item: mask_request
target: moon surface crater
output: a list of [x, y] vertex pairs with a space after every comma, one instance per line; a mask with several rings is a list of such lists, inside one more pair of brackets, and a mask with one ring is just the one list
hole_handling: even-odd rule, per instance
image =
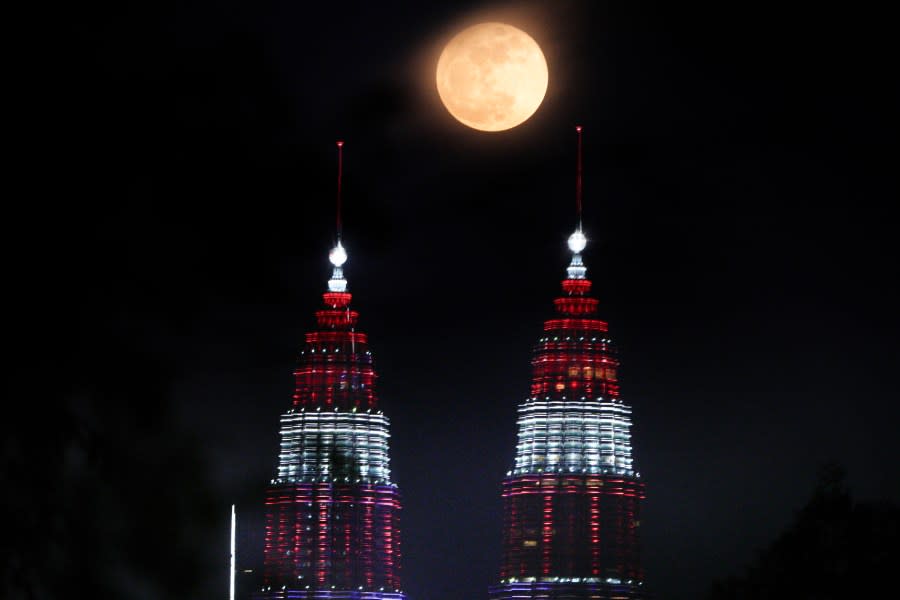
[[439, 96], [450, 114], [467, 126], [484, 131], [502, 131], [517, 126], [532, 116], [541, 104], [548, 86], [548, 67], [539, 46], [527, 33], [510, 25], [497, 22], [476, 24], [464, 30], [451, 39], [442, 52], [437, 64], [436, 79]]

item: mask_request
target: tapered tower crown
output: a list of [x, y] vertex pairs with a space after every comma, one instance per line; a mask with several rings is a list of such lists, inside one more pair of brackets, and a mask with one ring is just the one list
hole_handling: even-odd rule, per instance
[[[254, 594], [254, 600], [405, 600], [400, 581], [400, 491], [391, 479], [389, 459], [389, 420], [377, 407], [375, 368], [366, 333], [357, 331], [358, 313], [350, 307], [352, 298], [342, 269], [349, 258], [341, 240], [340, 196], [338, 192], [337, 242], [328, 255], [333, 270], [323, 297], [323, 307], [315, 312], [316, 328], [306, 334], [294, 374], [295, 386], [291, 407], [282, 415], [277, 473], [267, 489], [263, 587]], [[343, 142], [339, 142], [339, 173], [341, 168]]]
[[579, 151], [577, 192], [579, 224], [567, 241], [572, 257], [562, 284], [562, 294], [554, 300], [555, 315], [545, 321], [533, 354], [530, 394], [519, 407], [518, 434], [514, 463], [503, 483], [503, 550], [499, 584], [490, 587], [490, 600], [633, 600], [643, 597], [643, 574], [638, 537], [640, 504], [645, 489], [634, 467], [631, 443], [631, 408], [621, 400], [618, 379], [619, 362], [605, 322], [598, 317], [599, 300], [590, 296], [592, 285], [582, 255], [588, 241], [581, 228], [581, 130], [579, 126]]
[[376, 376], [366, 334], [356, 331], [359, 314], [349, 306], [353, 295], [346, 291], [348, 282], [344, 279], [342, 268], [348, 255], [339, 241], [329, 255], [334, 271], [328, 283], [328, 291], [323, 294], [324, 307], [316, 312], [317, 330], [305, 334], [305, 341], [295, 372], [294, 408], [336, 410], [372, 410], [377, 408]]

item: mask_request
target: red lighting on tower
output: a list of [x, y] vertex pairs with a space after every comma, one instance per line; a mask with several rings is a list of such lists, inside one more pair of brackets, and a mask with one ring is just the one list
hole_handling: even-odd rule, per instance
[[341, 186], [343, 141], [338, 142], [337, 242], [328, 257], [334, 269], [323, 297], [324, 306], [316, 312], [316, 329], [306, 334], [295, 372], [295, 388], [291, 407], [281, 416], [281, 439], [277, 475], [267, 487], [263, 586], [254, 593], [255, 600], [405, 600], [400, 581], [400, 492], [389, 476], [389, 420], [377, 407], [376, 376], [366, 334], [356, 331], [358, 313], [350, 308], [351, 297], [342, 268], [348, 258], [341, 239]]
[[589, 296], [591, 288], [581, 254], [587, 242], [581, 228], [581, 129], [578, 125], [578, 161], [576, 181], [577, 228], [567, 241], [573, 256], [562, 284], [562, 295], [553, 301], [557, 316], [546, 320], [532, 359], [532, 378], [529, 397], [519, 406], [518, 435], [515, 463], [502, 484], [503, 513], [502, 554], [499, 584], [490, 587], [490, 600], [574, 600], [633, 599], [644, 598], [639, 538], [640, 502], [644, 497], [644, 485], [633, 465], [631, 442], [631, 408], [620, 397], [618, 378], [619, 363], [606, 323], [597, 317], [599, 301]]

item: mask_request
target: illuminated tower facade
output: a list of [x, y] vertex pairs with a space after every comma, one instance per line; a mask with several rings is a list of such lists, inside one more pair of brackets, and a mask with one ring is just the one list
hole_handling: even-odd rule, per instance
[[356, 330], [358, 313], [350, 307], [351, 299], [342, 270], [348, 256], [340, 241], [340, 218], [337, 244], [328, 256], [334, 271], [323, 296], [324, 306], [316, 313], [317, 329], [306, 334], [295, 373], [295, 388], [291, 407], [281, 416], [281, 442], [276, 476], [267, 488], [266, 503], [263, 587], [254, 594], [256, 599], [357, 600], [404, 600], [400, 579], [400, 492], [391, 479], [389, 464], [389, 420], [378, 407], [375, 369], [366, 334]]
[[514, 465], [502, 483], [503, 521], [500, 583], [489, 588], [491, 600], [557, 599], [576, 600], [599, 599], [634, 599], [644, 597], [639, 539], [640, 503], [644, 496], [644, 485], [634, 467], [631, 442], [631, 408], [621, 399], [618, 381], [619, 362], [606, 323], [597, 317], [598, 300], [589, 295], [591, 288], [581, 254], [587, 243], [580, 226], [568, 240], [573, 255], [559, 296], [554, 302], [556, 315], [545, 322], [533, 355], [530, 395], [518, 408], [518, 440]]

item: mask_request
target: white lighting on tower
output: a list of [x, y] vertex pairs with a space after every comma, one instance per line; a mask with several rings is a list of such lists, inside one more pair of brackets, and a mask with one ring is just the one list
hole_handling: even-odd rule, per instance
[[587, 239], [579, 228], [568, 238], [568, 247], [573, 253], [578, 254], [582, 252], [586, 246]]
[[329, 262], [336, 267], [341, 267], [347, 260], [347, 254], [340, 241], [338, 241], [335, 247], [330, 251], [329, 256]]
[[346, 262], [348, 257], [346, 251], [339, 240], [335, 246], [329, 253], [329, 260], [334, 267], [331, 279], [328, 282], [328, 289], [332, 292], [345, 292], [347, 288], [347, 282], [344, 278], [341, 266]]

